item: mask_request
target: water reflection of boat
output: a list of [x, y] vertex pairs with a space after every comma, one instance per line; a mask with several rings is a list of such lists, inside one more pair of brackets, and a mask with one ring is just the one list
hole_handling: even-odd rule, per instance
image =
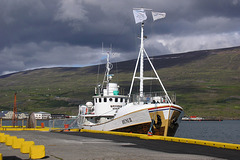
[[[129, 94], [127, 95], [119, 95], [119, 87], [117, 83], [111, 83], [112, 76], [110, 72], [112, 65], [109, 60], [109, 54], [108, 52], [107, 60], [105, 78], [104, 76], [103, 84], [96, 87], [96, 94], [93, 98], [93, 102], [88, 102], [84, 105], [79, 107], [79, 111], [78, 126], [81, 128], [93, 130], [113, 131], [128, 132], [149, 134], [169, 136], [174, 136], [177, 129], [181, 120], [183, 114], [183, 110], [180, 106], [173, 103], [164, 87], [162, 82], [159, 77], [144, 48], [144, 38], [143, 33], [144, 27], [144, 23], [142, 20], [141, 29], [141, 44], [139, 53], [135, 69], [133, 76]], [[152, 79], [159, 81], [159, 85], [163, 91], [161, 92], [147, 93], [143, 92], [143, 82], [146, 80], [154, 80]], [[145, 55], [151, 66], [155, 74], [155, 77], [144, 77], [144, 55]], [[135, 94], [131, 94], [135, 79], [139, 79], [140, 83], [139, 93]], [[140, 62], [140, 72], [139, 77], [135, 76], [138, 68]]]

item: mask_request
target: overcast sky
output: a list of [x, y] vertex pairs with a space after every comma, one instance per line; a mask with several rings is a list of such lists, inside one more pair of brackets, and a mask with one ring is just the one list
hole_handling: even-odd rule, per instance
[[102, 41], [104, 44], [104, 51], [108, 50], [111, 43], [113, 50], [112, 61], [122, 61], [136, 58], [138, 53], [139, 41], [137, 38], [140, 30], [140, 24], [135, 24], [132, 8], [139, 7], [151, 8], [155, 11], [166, 12], [166, 18], [158, 21], [152, 22], [151, 14], [147, 13], [148, 18], [145, 24], [145, 35], [149, 36], [145, 43], [145, 48], [150, 56], [177, 53], [197, 50], [221, 48], [236, 46], [240, 46], [240, 0], [117, 0], [119, 1], [111, 0], [0, 0], [0, 75], [23, 70], [46, 67], [65, 66], [84, 66], [101, 63], [103, 62], [104, 56], [102, 52]]

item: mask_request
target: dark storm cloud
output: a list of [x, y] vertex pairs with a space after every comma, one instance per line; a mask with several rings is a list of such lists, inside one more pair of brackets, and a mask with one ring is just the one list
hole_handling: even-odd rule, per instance
[[123, 1], [97, 0], [40, 0], [36, 1], [30, 0], [0, 0], [0, 74], [16, 71], [34, 68], [56, 66], [81, 66], [99, 63], [104, 55], [101, 50], [102, 41], [107, 49], [112, 43], [114, 55], [112, 56], [113, 60], [118, 61], [136, 58], [138, 51], [139, 40], [136, 38], [140, 31], [139, 24], [135, 24], [131, 8], [143, 6], [147, 8], [151, 8], [156, 11], [167, 12], [166, 18], [152, 23], [151, 13], [147, 13], [148, 17], [145, 27], [145, 33], [148, 37], [145, 44], [146, 49], [149, 55], [156, 55], [173, 53], [194, 50], [238, 46], [240, 41], [240, 4], [239, 0], [183, 0], [179, 1], [173, 0], [153, 0], [147, 1], [141, 0]]

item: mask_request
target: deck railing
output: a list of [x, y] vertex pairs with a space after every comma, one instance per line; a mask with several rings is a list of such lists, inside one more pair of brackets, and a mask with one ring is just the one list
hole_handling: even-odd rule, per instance
[[[139, 94], [132, 94], [130, 98], [130, 102], [132, 102], [136, 104], [145, 103], [143, 104], [154, 103], [170, 103], [167, 98], [164, 92], [162, 91], [158, 91], [160, 92], [147, 92], [143, 94], [143, 98], [142, 96], [141, 98]], [[169, 95], [172, 102], [172, 103], [176, 103], [176, 94], [173, 92], [168, 92]]]

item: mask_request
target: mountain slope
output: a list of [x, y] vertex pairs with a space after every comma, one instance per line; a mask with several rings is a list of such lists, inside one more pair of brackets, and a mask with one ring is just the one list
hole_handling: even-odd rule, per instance
[[[240, 47], [223, 49], [199, 51], [185, 53], [151, 57], [153, 63], [157, 71], [167, 90], [177, 92], [177, 103], [185, 108], [185, 114], [211, 117], [234, 118], [240, 118], [240, 112]], [[0, 76], [0, 110], [12, 110], [14, 95], [17, 91], [18, 111], [48, 111], [54, 113], [60, 113], [77, 114], [78, 104], [83, 104], [87, 101], [91, 101], [91, 97], [94, 93], [94, 88], [97, 83], [102, 81], [105, 68], [105, 64], [98, 66], [94, 66], [79, 68], [55, 68], [39, 69]], [[122, 88], [122, 92], [127, 94], [129, 89], [130, 83], [136, 60], [131, 60], [122, 62], [114, 63], [114, 68], [112, 71], [115, 75], [113, 82], [118, 82]], [[150, 81], [146, 81], [145, 84], [152, 84], [144, 88], [145, 91], [150, 91], [159, 90], [160, 88], [156, 87], [157, 82]], [[150, 70], [150, 66], [145, 60], [145, 66], [147, 71], [146, 75], [152, 76], [155, 74]], [[135, 86], [134, 91], [139, 89]]]

